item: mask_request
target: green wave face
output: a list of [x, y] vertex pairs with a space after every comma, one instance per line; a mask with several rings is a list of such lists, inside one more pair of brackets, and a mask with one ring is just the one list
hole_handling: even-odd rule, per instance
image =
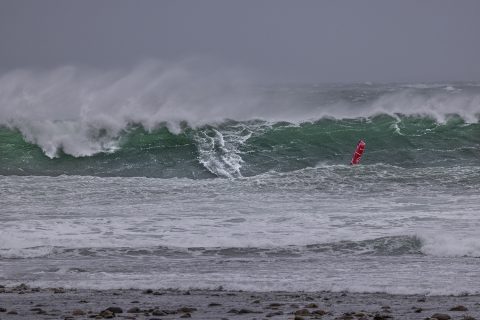
[[480, 123], [465, 123], [460, 117], [452, 116], [444, 123], [437, 123], [433, 118], [417, 116], [400, 116], [379, 115], [375, 117], [338, 120], [326, 119], [298, 124], [283, 122], [247, 121], [243, 122], [229, 121], [214, 126], [210, 125], [197, 128], [184, 127], [181, 133], [176, 134], [163, 127], [148, 131], [140, 126], [132, 126], [120, 133], [114, 151], [97, 153], [91, 156], [75, 157], [60, 151], [55, 158], [49, 158], [38, 145], [28, 142], [19, 131], [5, 128], [0, 128], [0, 175], [52, 175], [141, 176], [167, 178], [184, 177], [197, 179], [219, 177], [253, 176], [271, 171], [287, 172], [320, 165], [345, 165], [349, 162], [357, 141], [361, 138], [366, 141], [366, 150], [362, 159], [361, 165], [384, 164], [407, 168], [422, 167], [478, 166], [480, 159]]

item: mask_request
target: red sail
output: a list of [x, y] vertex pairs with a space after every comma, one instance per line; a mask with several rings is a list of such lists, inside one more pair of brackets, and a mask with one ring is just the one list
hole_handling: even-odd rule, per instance
[[360, 140], [357, 145], [351, 161], [351, 165], [358, 164], [360, 163], [361, 157], [365, 149], [365, 142], [362, 140]]

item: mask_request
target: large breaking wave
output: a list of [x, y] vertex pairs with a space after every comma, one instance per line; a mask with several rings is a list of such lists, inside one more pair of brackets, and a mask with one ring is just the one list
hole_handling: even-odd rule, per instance
[[368, 140], [364, 163], [384, 163], [403, 166], [419, 166], [465, 164], [478, 164], [480, 140], [480, 86], [475, 84], [383, 85], [361, 84], [357, 85], [293, 86], [255, 86], [249, 77], [240, 71], [200, 66], [197, 61], [172, 64], [149, 62], [129, 70], [105, 71], [74, 67], [66, 67], [45, 71], [21, 70], [13, 71], [0, 77], [0, 125], [1, 175], [51, 175], [68, 174], [116, 176], [189, 177], [193, 178], [250, 176], [270, 171], [291, 171], [324, 163], [347, 164], [354, 145], [360, 137]]

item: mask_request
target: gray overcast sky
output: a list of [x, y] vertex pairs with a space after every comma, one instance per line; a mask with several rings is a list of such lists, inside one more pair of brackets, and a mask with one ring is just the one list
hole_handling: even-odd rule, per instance
[[194, 57], [206, 57], [221, 64], [251, 69], [276, 82], [434, 81], [449, 80], [480, 81], [480, 1], [406, 0], [350, 0], [321, 1], [297, 0], [180, 0], [176, 1], [118, 0], [0, 0], [0, 70], [4, 72], [15, 68], [54, 67], [69, 64], [78, 64], [104, 68], [130, 66], [149, 58], [165, 60], [177, 60]]

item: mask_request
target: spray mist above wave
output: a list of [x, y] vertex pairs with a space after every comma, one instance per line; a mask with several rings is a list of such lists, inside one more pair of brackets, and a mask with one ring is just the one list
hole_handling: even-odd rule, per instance
[[180, 133], [182, 122], [194, 127], [221, 121], [227, 118], [243, 119], [253, 117], [256, 104], [255, 96], [247, 93], [245, 77], [239, 72], [232, 70], [209, 70], [197, 67], [193, 62], [170, 65], [158, 62], [149, 62], [130, 70], [105, 72], [72, 67], [64, 67], [49, 71], [14, 71], [0, 77], [0, 125], [18, 129], [28, 141], [39, 145], [48, 157], [55, 157], [60, 149], [65, 153], [75, 156], [87, 156], [100, 152], [114, 151], [120, 135], [132, 124], [141, 124], [147, 131], [162, 125], [166, 125], [171, 132]]
[[[298, 123], [326, 118], [349, 119], [384, 114], [426, 115], [443, 122], [450, 114], [456, 114], [468, 122], [477, 122], [480, 108], [480, 88], [471, 86], [464, 89], [453, 90], [436, 87], [375, 86], [371, 85], [286, 87], [261, 87], [253, 85], [254, 79], [240, 70], [221, 68], [191, 60], [178, 63], [148, 62], [128, 70], [103, 71], [71, 66], [45, 71], [19, 70], [10, 72], [0, 77], [0, 125], [19, 130], [27, 141], [38, 145], [49, 158], [57, 157], [60, 152], [76, 157], [89, 156], [103, 152], [113, 152], [118, 149], [121, 137], [134, 123], [149, 131], [165, 125], [172, 133], [179, 133], [186, 127], [197, 128], [208, 124], [215, 125], [229, 119], [240, 121], [260, 119], [273, 123], [283, 121]], [[201, 162], [206, 166], [211, 166], [215, 159], [207, 156], [209, 148], [216, 141], [215, 147], [226, 151], [223, 163], [230, 163], [229, 168], [217, 168], [212, 170], [225, 170], [230, 175], [235, 175], [242, 161], [235, 152], [227, 152], [236, 149], [243, 142], [226, 142], [210, 131], [210, 135], [198, 136], [196, 141], [205, 148], [199, 150]]]

